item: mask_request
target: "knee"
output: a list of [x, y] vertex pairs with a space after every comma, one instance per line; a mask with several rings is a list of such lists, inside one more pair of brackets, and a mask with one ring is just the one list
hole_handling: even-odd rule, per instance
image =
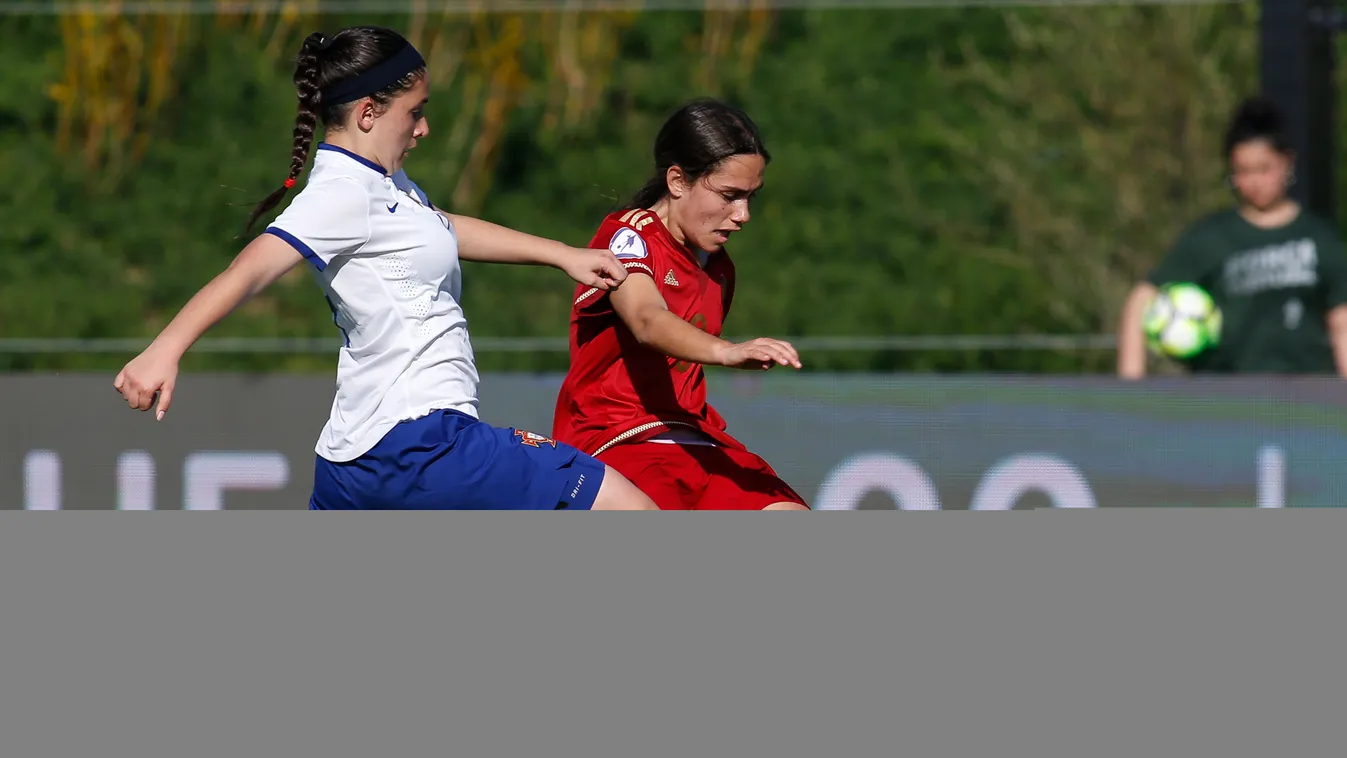
[[660, 510], [653, 500], [638, 488], [629, 480], [610, 466], [605, 466], [604, 478], [591, 510]]
[[778, 502], [767, 506], [762, 510], [769, 511], [808, 511], [811, 509], [807, 506], [799, 503], [791, 502]]

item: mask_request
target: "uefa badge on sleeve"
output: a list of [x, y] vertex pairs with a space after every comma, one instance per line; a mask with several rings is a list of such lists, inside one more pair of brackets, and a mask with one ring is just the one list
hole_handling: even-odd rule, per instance
[[637, 260], [646, 258], [648, 254], [646, 243], [636, 231], [628, 227], [621, 227], [610, 240], [609, 249], [619, 260]]

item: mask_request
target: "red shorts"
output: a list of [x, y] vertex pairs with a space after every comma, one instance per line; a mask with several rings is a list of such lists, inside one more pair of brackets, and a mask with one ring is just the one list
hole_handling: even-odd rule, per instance
[[806, 503], [762, 458], [748, 451], [715, 446], [642, 442], [618, 445], [600, 454], [598, 458], [629, 479], [663, 510], [759, 510], [778, 502]]

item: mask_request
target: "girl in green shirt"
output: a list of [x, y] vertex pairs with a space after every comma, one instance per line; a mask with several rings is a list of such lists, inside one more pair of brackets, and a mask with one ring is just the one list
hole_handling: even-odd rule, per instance
[[1221, 309], [1223, 322], [1220, 344], [1188, 363], [1190, 371], [1208, 373], [1329, 374], [1347, 375], [1347, 260], [1336, 228], [1289, 197], [1288, 190], [1294, 180], [1294, 154], [1287, 141], [1281, 115], [1273, 105], [1262, 99], [1248, 100], [1233, 117], [1224, 145], [1230, 169], [1230, 183], [1238, 199], [1238, 206], [1209, 215], [1188, 227], [1146, 279], [1134, 287], [1124, 306], [1118, 334], [1118, 375], [1133, 380], [1146, 375], [1146, 351], [1142, 326], [1143, 313], [1160, 286], [1173, 282], [1192, 282], [1207, 290]]

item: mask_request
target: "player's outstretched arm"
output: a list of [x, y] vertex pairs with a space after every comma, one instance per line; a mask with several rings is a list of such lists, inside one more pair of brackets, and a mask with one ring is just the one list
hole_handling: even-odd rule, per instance
[[125, 366], [115, 379], [114, 386], [132, 408], [143, 411], [156, 407], [156, 417], [161, 420], [169, 407], [181, 357], [208, 330], [249, 298], [257, 294], [304, 259], [289, 243], [265, 233], [244, 248], [230, 265], [197, 293], [144, 351]]
[[1135, 286], [1125, 301], [1119, 321], [1117, 336], [1117, 372], [1119, 377], [1125, 379], [1140, 379], [1146, 376], [1146, 354], [1142, 321], [1147, 305], [1156, 296], [1157, 290], [1151, 283], [1143, 282]]
[[476, 218], [450, 214], [440, 211], [451, 221], [457, 233], [460, 259], [471, 261], [514, 264], [546, 265], [560, 269], [577, 282], [604, 291], [616, 289], [628, 276], [612, 251], [584, 248], [575, 248], [560, 242], [528, 234]]
[[678, 360], [702, 364], [747, 369], [768, 369], [776, 365], [801, 367], [798, 354], [790, 343], [770, 338], [760, 338], [736, 344], [702, 331], [670, 312], [653, 279], [643, 274], [637, 274], [630, 277], [621, 289], [609, 295], [615, 311], [640, 343]]

